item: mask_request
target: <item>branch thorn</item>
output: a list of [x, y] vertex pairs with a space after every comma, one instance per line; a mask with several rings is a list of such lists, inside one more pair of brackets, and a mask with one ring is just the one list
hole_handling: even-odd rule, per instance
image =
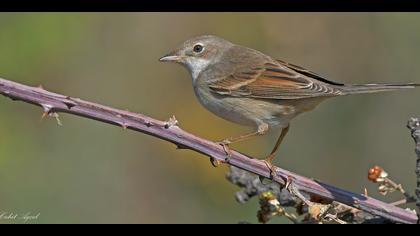
[[56, 120], [58, 125], [61, 126], [62, 126], [62, 123], [60, 119], [59, 118], [59, 114], [55, 112], [53, 112], [53, 106], [49, 104], [41, 104], [42, 107], [44, 111], [41, 117], [41, 120], [45, 119], [48, 116], [54, 117]]
[[214, 168], [215, 166], [216, 168], [220, 166], [223, 162], [218, 160], [213, 157], [210, 157], [210, 161]]
[[173, 126], [177, 126], [178, 122], [174, 115], [172, 117], [171, 116], [167, 122], [165, 122], [164, 128], [167, 129], [168, 129]]

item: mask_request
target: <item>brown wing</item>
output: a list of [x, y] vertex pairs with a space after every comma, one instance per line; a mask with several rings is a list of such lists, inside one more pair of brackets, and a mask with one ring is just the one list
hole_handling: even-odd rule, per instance
[[280, 63], [280, 64], [289, 68], [299, 73], [304, 75], [315, 79], [321, 81], [325, 83], [339, 86], [343, 86], [344, 84], [332, 81], [325, 78], [317, 74], [316, 73], [302, 67], [289, 63], [277, 59], [276, 61]]
[[226, 95], [240, 97], [251, 97], [265, 99], [298, 99], [325, 96], [336, 96], [341, 94], [340, 89], [336, 88], [342, 84], [329, 81], [310, 71], [300, 67], [280, 61], [279, 64], [271, 63], [266, 63], [263, 67], [240, 69], [230, 75], [219, 80], [213, 81], [208, 84], [211, 90], [216, 93], [222, 95]]

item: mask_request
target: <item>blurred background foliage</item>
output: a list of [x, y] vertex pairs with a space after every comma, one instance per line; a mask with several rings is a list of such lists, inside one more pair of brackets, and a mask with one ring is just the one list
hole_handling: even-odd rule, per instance
[[[349, 83], [388, 82], [420, 82], [420, 33], [418, 26], [420, 15], [415, 13], [143, 13], [0, 13], [0, 77], [32, 85], [42, 85], [47, 89], [113, 106], [143, 113], [164, 120], [175, 114], [183, 129], [215, 141], [249, 130], [221, 119], [201, 107], [195, 99], [187, 71], [178, 65], [158, 63], [158, 58], [186, 39], [200, 34], [214, 34], [239, 44], [259, 50], [267, 54], [308, 68], [333, 80]], [[69, 115], [61, 115], [64, 127], [58, 127], [53, 118], [40, 123], [41, 112], [39, 108], [0, 98], [0, 211], [21, 213], [30, 211], [42, 213], [36, 223], [236, 223], [240, 221], [256, 222], [257, 200], [239, 206], [233, 198], [236, 188], [223, 178], [227, 168], [213, 168], [207, 159], [192, 151], [176, 150], [175, 146], [152, 137]], [[301, 116], [291, 124], [291, 130], [280, 151], [277, 163], [287, 169], [360, 193], [366, 186], [371, 195], [390, 201], [399, 195], [383, 198], [376, 193], [375, 186], [367, 181], [367, 169], [374, 164], [383, 166], [395, 180], [403, 184], [409, 190], [414, 189], [414, 161], [413, 144], [405, 123], [410, 116], [419, 115], [420, 89], [390, 93], [344, 97], [327, 101], [313, 112]], [[266, 136], [235, 145], [236, 149], [257, 157], [264, 157], [271, 149], [278, 132], [274, 132]]]

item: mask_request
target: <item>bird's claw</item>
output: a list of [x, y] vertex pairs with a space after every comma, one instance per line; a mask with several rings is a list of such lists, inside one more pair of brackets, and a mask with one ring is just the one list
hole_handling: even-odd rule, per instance
[[230, 148], [229, 149], [229, 144], [232, 142], [228, 139], [224, 139], [224, 140], [217, 142], [216, 143], [222, 146], [224, 151], [225, 152], [227, 156], [225, 160], [227, 162], [228, 162], [230, 157], [232, 156], [232, 152]]
[[292, 192], [290, 188], [291, 187], [293, 182], [293, 178], [291, 176], [287, 176], [285, 183], [285, 188], [290, 192]]
[[[266, 165], [270, 172], [270, 176], [269, 179], [273, 180], [276, 176], [276, 166], [275, 166], [272, 164], [270, 156], [263, 160], [263, 161]], [[292, 177], [288, 176], [289, 177], [285, 178], [282, 176], [285, 180], [285, 186], [286, 190], [287, 188], [288, 190], [292, 183]], [[262, 181], [266, 178], [261, 176], [259, 178], [261, 183], [265, 183]]]
[[266, 164], [266, 165], [270, 172], [270, 176], [267, 178], [263, 176], [259, 176], [259, 179], [261, 183], [265, 185], [266, 184], [268, 184], [263, 181], [266, 179], [273, 180], [273, 179], [275, 175], [275, 171], [274, 167], [276, 167], [268, 160], [266, 159], [262, 161]]
[[272, 163], [272, 162], [266, 159], [262, 161], [266, 164], [266, 165], [270, 172], [270, 177], [268, 178], [273, 179], [274, 177], [276, 172], [275, 171], [275, 167]]

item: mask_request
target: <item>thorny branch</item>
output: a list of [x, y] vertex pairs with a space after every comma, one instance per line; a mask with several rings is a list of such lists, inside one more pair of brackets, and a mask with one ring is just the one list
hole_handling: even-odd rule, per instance
[[[348, 207], [336, 202], [323, 202], [327, 204], [314, 203], [318, 200], [312, 198], [311, 200], [309, 194], [291, 194], [286, 188], [280, 188], [278, 184], [275, 183], [263, 184], [257, 176], [253, 175], [246, 171], [231, 166], [230, 169], [226, 176], [227, 180], [241, 188], [241, 190], [235, 194], [236, 200], [240, 203], [244, 203], [254, 197], [260, 197], [261, 209], [258, 215], [258, 219], [265, 224], [269, 220], [259, 214], [263, 212], [270, 215], [270, 211], [278, 212], [278, 209], [272, 209], [273, 207], [267, 200], [272, 200], [265, 195], [269, 193], [276, 198], [278, 205], [284, 208], [294, 208], [299, 218], [287, 217], [294, 223], [319, 223], [320, 221], [321, 211], [325, 211], [322, 217], [329, 219], [334, 218], [334, 215], [338, 215], [341, 217], [335, 217], [334, 222], [341, 219], [341, 223], [345, 222], [361, 224], [378, 224], [391, 223], [391, 221], [383, 217], [377, 216], [361, 211], [355, 211], [354, 208]], [[272, 208], [266, 210], [268, 207]], [[308, 201], [310, 200], [315, 202]]]
[[[32, 87], [6, 80], [0, 78], [0, 94], [10, 98], [39, 106], [43, 108], [45, 114], [51, 115], [57, 118], [57, 114], [61, 112], [75, 115], [122, 127], [123, 128], [145, 133], [173, 143], [179, 147], [193, 150], [208, 156], [217, 161], [224, 162], [226, 157], [223, 147], [214, 142], [198, 137], [183, 130], [177, 126], [177, 122], [173, 118], [168, 122], [164, 122], [136, 113], [113, 108], [71, 97], [58, 94], [47, 91], [40, 87]], [[311, 196], [315, 196], [319, 198], [337, 202], [395, 222], [404, 223], [416, 223], [418, 218], [414, 213], [395, 206], [358, 193], [354, 193], [305, 177], [299, 175], [289, 171], [276, 167], [272, 179], [282, 186], [286, 186], [286, 181], [296, 189]], [[267, 167], [264, 162], [247, 156], [233, 150], [227, 164], [266, 178], [270, 178], [270, 171]]]

